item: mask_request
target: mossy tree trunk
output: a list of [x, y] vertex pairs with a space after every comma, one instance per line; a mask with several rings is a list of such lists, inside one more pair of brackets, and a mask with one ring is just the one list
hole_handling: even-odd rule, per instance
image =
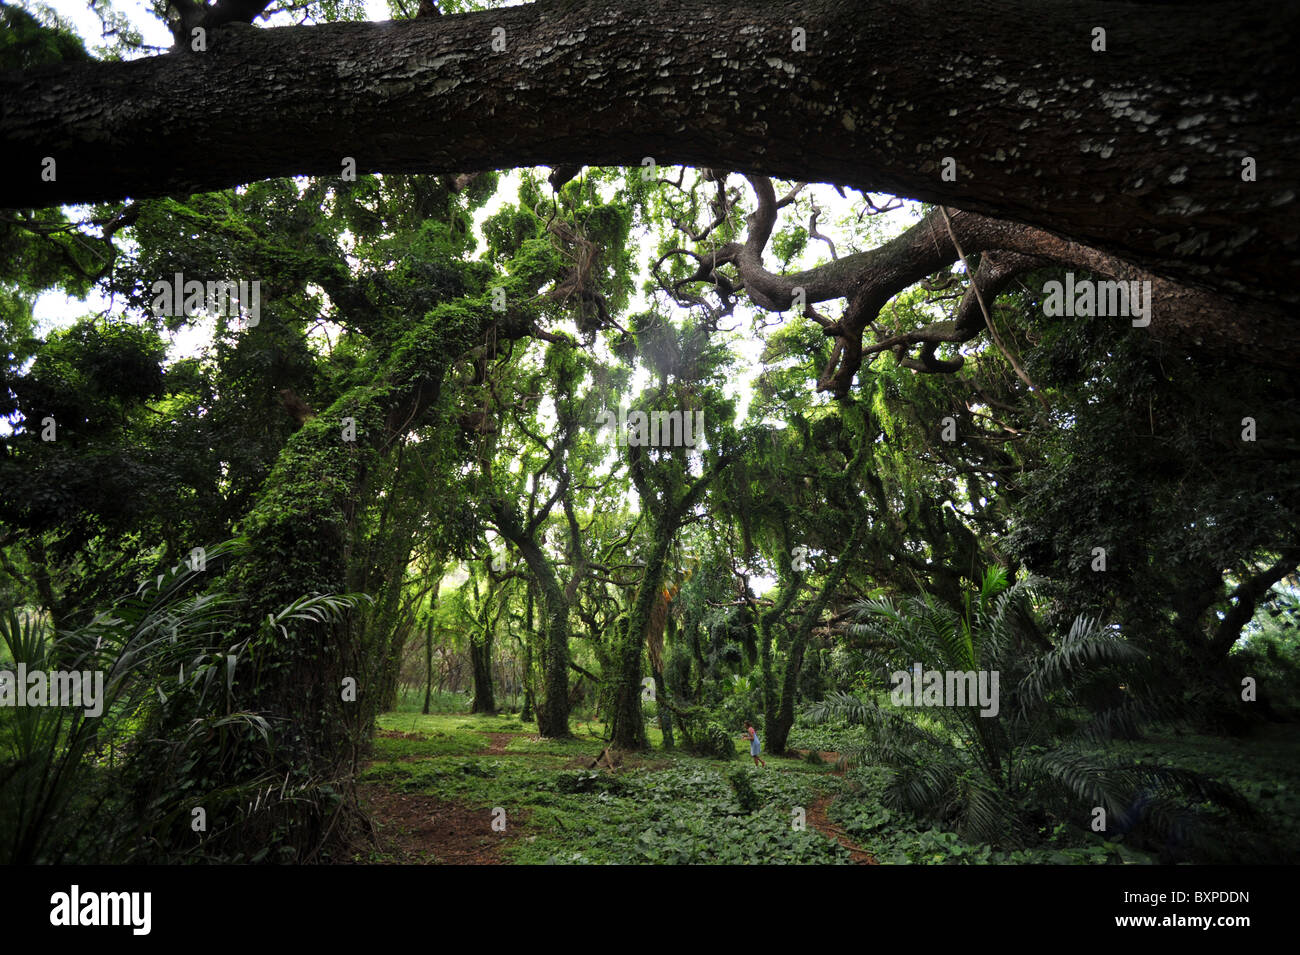
[[434, 676], [434, 622], [431, 616], [425, 623], [424, 645], [425, 653], [425, 692], [422, 713], [426, 715], [430, 713]]
[[768, 750], [775, 756], [785, 753], [789, 736], [794, 720], [794, 703], [808, 639], [845, 575], [852, 559], [864, 538], [867, 521], [858, 522], [845, 546], [828, 572], [819, 591], [802, 614], [790, 637], [779, 703], [766, 726]]
[[642, 681], [642, 656], [654, 606], [664, 585], [668, 570], [668, 554], [682, 522], [725, 463], [725, 458], [720, 458], [712, 468], [706, 467], [703, 475], [693, 481], [675, 501], [671, 499], [671, 488], [657, 495], [651, 490], [645, 453], [639, 446], [632, 446], [629, 458], [631, 475], [651, 524], [651, 539], [643, 574], [628, 615], [628, 621], [615, 652], [615, 684], [613, 691], [611, 718], [611, 744], [621, 750], [642, 750], [648, 747], [641, 707]]
[[[776, 752], [771, 747], [770, 734], [778, 719], [779, 701], [775, 668], [776, 638], [776, 627], [783, 624], [785, 616], [797, 598], [805, 579], [805, 572], [794, 569], [789, 558], [790, 546], [784, 546], [785, 574], [779, 573], [779, 589], [773, 605], [761, 614], [759, 621], [760, 639], [760, 659], [762, 683], [764, 733], [769, 736], [769, 750]], [[790, 544], [788, 530], [783, 536], [784, 545]]]
[[570, 659], [569, 646], [569, 618], [571, 606], [568, 590], [560, 583], [551, 559], [537, 542], [537, 530], [541, 522], [536, 515], [527, 525], [511, 506], [497, 500], [491, 506], [492, 519], [499, 532], [518, 550], [534, 579], [541, 595], [542, 637], [541, 646], [543, 679], [541, 700], [536, 701], [539, 734], [548, 737], [567, 737], [571, 735], [569, 728], [568, 676]]
[[474, 693], [470, 713], [495, 714], [496, 710], [491, 662], [492, 646], [493, 642], [490, 631], [483, 631], [475, 634], [470, 643], [470, 651]]
[[470, 639], [470, 657], [474, 692], [470, 713], [496, 714], [492, 665], [492, 655], [495, 629], [499, 614], [492, 614], [493, 588], [490, 580], [480, 601], [477, 580], [472, 582], [474, 595], [479, 604], [478, 618]]
[[526, 722], [535, 719], [533, 687], [533, 647], [536, 636], [534, 620], [535, 590], [535, 582], [529, 581], [527, 589], [525, 620], [525, 631], [523, 643], [524, 663], [524, 702], [520, 717], [521, 721]]
[[652, 659], [652, 671], [656, 695], [656, 700], [660, 701], [657, 707], [658, 722], [662, 736], [664, 749], [673, 749], [674, 745], [671, 710], [668, 705], [668, 691], [664, 674], [664, 665], [669, 647], [675, 642], [676, 628], [676, 620], [669, 611], [665, 619], [663, 647], [656, 667]]
[[[305, 621], [285, 621], [284, 629], [263, 627], [263, 621], [305, 593], [346, 593], [349, 582], [348, 556], [359, 546], [360, 517], [368, 481], [406, 433], [425, 424], [428, 413], [438, 399], [449, 364], [477, 344], [494, 321], [512, 329], [529, 327], [513, 310], [498, 314], [486, 296], [454, 300], [434, 307], [388, 349], [388, 358], [370, 383], [353, 387], [317, 417], [307, 421], [283, 449], [258, 501], [240, 529], [248, 542], [248, 556], [228, 573], [224, 586], [242, 596], [247, 612], [243, 626], [260, 667], [235, 673], [235, 691], [243, 708], [266, 717], [274, 735], [270, 749], [251, 739], [241, 754], [231, 754], [223, 768], [232, 783], [261, 776], [325, 783], [352, 771], [371, 733], [383, 693], [380, 681], [368, 682], [367, 665], [374, 651], [355, 618], [327, 626]], [[331, 802], [298, 801], [292, 840], [305, 855], [315, 851], [328, 831]], [[511, 302], [525, 301], [536, 291], [521, 280], [511, 286]]]

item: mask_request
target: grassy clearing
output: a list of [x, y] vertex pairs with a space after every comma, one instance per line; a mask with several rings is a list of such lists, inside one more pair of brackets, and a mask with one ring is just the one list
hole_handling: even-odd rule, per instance
[[[521, 724], [516, 717], [489, 717], [446, 714], [386, 713], [380, 720], [381, 730], [408, 734], [399, 739], [377, 737], [374, 762], [362, 773], [362, 782], [378, 782], [394, 792], [428, 797], [480, 810], [486, 831], [494, 806], [506, 809], [507, 826], [519, 826], [520, 838], [501, 841], [504, 858], [519, 863], [849, 863], [848, 852], [802, 821], [808, 806], [821, 797], [845, 792], [845, 782], [828, 771], [796, 759], [769, 758], [766, 770], [755, 768], [748, 759], [726, 762], [697, 758], [657, 746], [648, 753], [629, 756], [618, 772], [585, 768], [604, 746], [599, 739], [547, 740], [537, 739], [535, 724]], [[515, 733], [501, 754], [489, 754], [490, 733]], [[757, 807], [747, 812], [738, 793], [747, 780], [757, 798]]]

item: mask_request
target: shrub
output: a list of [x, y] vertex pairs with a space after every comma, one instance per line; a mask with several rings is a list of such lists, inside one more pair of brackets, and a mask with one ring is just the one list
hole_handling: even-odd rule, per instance
[[727, 760], [735, 759], [737, 753], [735, 740], [725, 727], [712, 718], [708, 710], [701, 707], [671, 707], [677, 719], [683, 742], [683, 749], [692, 754]]
[[748, 772], [744, 767], [737, 767], [728, 774], [727, 778], [735, 793], [742, 809], [749, 814], [762, 807], [762, 799], [754, 788]]
[[[212, 769], [230, 758], [236, 742], [271, 745], [271, 727], [262, 716], [234, 708], [235, 673], [258, 672], [247, 641], [231, 645], [225, 634], [240, 611], [234, 598], [218, 589], [201, 590], [216, 563], [240, 552], [240, 542], [228, 541], [208, 550], [208, 574], [179, 564], [76, 630], [54, 631], [43, 618], [21, 618], [13, 612], [0, 615], [0, 638], [12, 659], [35, 671], [57, 667], [103, 673], [102, 714], [92, 717], [56, 706], [16, 709], [0, 720], [0, 863], [21, 864], [78, 861], [262, 861], [287, 831], [293, 805], [311, 801], [328, 809], [337, 805], [340, 797], [327, 780], [253, 777], [237, 787], [215, 787]], [[190, 819], [197, 802], [214, 818], [246, 818], [261, 811], [275, 837], [221, 853], [208, 847], [196, 853]], [[337, 619], [359, 596], [315, 595], [299, 598], [263, 622], [263, 632], [279, 632], [294, 624], [323, 624]], [[106, 765], [99, 758], [104, 748], [123, 755]], [[110, 786], [129, 795], [109, 800]]]
[[735, 759], [737, 750], [734, 738], [723, 726], [716, 722], [710, 721], [706, 730], [702, 754], [725, 760]]
[[[1030, 843], [1034, 828], [1052, 819], [1090, 820], [1093, 807], [1105, 808], [1110, 833], [1147, 830], [1157, 847], [1209, 845], [1188, 806], [1208, 801], [1249, 814], [1248, 806], [1236, 791], [1193, 772], [1109, 758], [1097, 748], [1118, 733], [1133, 733], [1140, 713], [1144, 655], [1120, 634], [1084, 617], [1077, 618], [1068, 635], [1044, 650], [1025, 580], [1008, 589], [1003, 571], [991, 569], [958, 613], [927, 595], [897, 607], [888, 601], [863, 602], [858, 608], [857, 633], [888, 649], [874, 653], [873, 661], [884, 673], [906, 670], [919, 661], [926, 670], [995, 671], [1000, 674], [1000, 705], [996, 713], [983, 716], [977, 706], [888, 707], [841, 692], [807, 708], [813, 722], [841, 719], [868, 727], [868, 743], [843, 749], [850, 760], [875, 762], [894, 771], [882, 799], [885, 805], [956, 831], [965, 840], [1014, 847]], [[1122, 683], [1129, 687], [1111, 707], [1087, 707], [1092, 692]]]

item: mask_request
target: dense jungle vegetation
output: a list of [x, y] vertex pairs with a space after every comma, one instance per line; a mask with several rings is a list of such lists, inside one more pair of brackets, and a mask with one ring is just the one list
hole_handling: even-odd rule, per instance
[[[234, 188], [0, 214], [0, 809], [0, 862], [1035, 863], [1291, 863], [1300, 858], [1300, 389], [1278, 355], [1259, 363], [1162, 318], [1254, 308], [1026, 226], [876, 192], [706, 167], [648, 163], [452, 173], [383, 172], [265, 178]], [[0, 72], [127, 58], [141, 41], [125, 27], [95, 50], [52, 10], [1, 5]], [[1046, 305], [1052, 283], [1091, 289], [1113, 279], [1147, 283], [1153, 325], [1097, 307], [1064, 316]], [[100, 674], [99, 713], [53, 702], [20, 672]], [[321, 20], [355, 19], [347, 4], [311, 3]], [[763, 762], [750, 758], [746, 725], [756, 728]]]

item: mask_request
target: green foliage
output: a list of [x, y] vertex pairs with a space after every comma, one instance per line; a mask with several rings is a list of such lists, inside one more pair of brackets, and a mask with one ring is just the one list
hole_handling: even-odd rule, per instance
[[762, 799], [754, 788], [749, 770], [742, 766], [730, 771], [727, 775], [727, 779], [735, 793], [742, 810], [752, 813], [762, 806]]
[[844, 720], [822, 715], [818, 722], [813, 722], [807, 718], [807, 708], [817, 705], [813, 703], [804, 706], [791, 733], [789, 744], [793, 749], [806, 749], [812, 752], [842, 752], [845, 748], [861, 749], [869, 742], [869, 733], [864, 726], [852, 724]]
[[559, 774], [556, 778], [557, 791], [564, 793], [583, 793], [603, 795], [621, 795], [628, 791], [628, 785], [624, 777], [597, 771], [587, 771], [583, 772]]
[[[1033, 847], [1012, 850], [1000, 849], [986, 843], [968, 842], [953, 831], [922, 823], [886, 805], [892, 773], [883, 767], [858, 767], [848, 772], [854, 795], [834, 801], [829, 810], [830, 817], [844, 828], [854, 840], [882, 864], [934, 865], [945, 864], [1033, 864], [1074, 865], [1103, 864], [1121, 861], [1121, 844], [1106, 842], [1094, 834], [1072, 831], [1067, 825], [1059, 825], [1049, 832], [1042, 828]], [[1150, 861], [1145, 856], [1132, 861]]]
[[67, 329], [53, 333], [42, 346], [30, 371], [17, 383], [18, 407], [29, 431], [38, 432], [42, 416], [54, 416], [65, 437], [80, 437], [118, 427], [135, 405], [163, 395], [162, 362], [166, 347], [155, 333], [128, 322], [84, 319]]
[[[190, 838], [180, 798], [202, 792], [225, 826], [200, 851], [217, 860], [309, 859], [325, 834], [349, 828], [352, 803], [345, 780], [369, 747], [377, 714], [398, 700], [399, 680], [443, 678], [453, 690], [428, 696], [435, 715], [466, 709], [465, 662], [480, 662], [480, 693], [503, 675], [532, 710], [573, 694], [575, 714], [600, 708], [609, 725], [576, 725], [580, 740], [531, 736], [531, 724], [476, 716], [470, 723], [380, 718], [376, 773], [411, 790], [501, 800], [523, 790], [544, 836], [511, 849], [526, 861], [843, 861], [843, 853], [796, 833], [780, 817], [816, 792], [781, 777], [821, 770], [820, 749], [882, 765], [877, 795], [835, 804], [884, 861], [1112, 861], [1120, 853], [1195, 854], [1179, 841], [1195, 816], [1240, 854], [1257, 851], [1255, 817], [1243, 814], [1238, 842], [1215, 799], [1233, 800], [1175, 766], [1119, 763], [1097, 741], [1136, 733], [1141, 707], [1172, 700], [1244, 726], [1235, 681], [1246, 672], [1260, 678], [1261, 705], [1244, 711], [1288, 717], [1300, 691], [1293, 616], [1278, 588], [1268, 595], [1236, 641], [1233, 595], [1293, 547], [1298, 421], [1294, 382], [1269, 370], [1241, 379], [1239, 368], [1174, 352], [1125, 328], [1042, 320], [1043, 274], [993, 307], [1011, 352], [1018, 353], [1050, 410], [1040, 410], [998, 349], [981, 340], [940, 346], [937, 357], [964, 360], [960, 374], [922, 375], [877, 354], [860, 369], [846, 396], [811, 387], [834, 363], [827, 329], [804, 313], [754, 320], [761, 368], [735, 359], [746, 350], [724, 320], [735, 316], [650, 285], [645, 306], [627, 314], [643, 265], [639, 238], [667, 254], [691, 231], [698, 257], [668, 254], [654, 279], [681, 280], [746, 231], [746, 193], [738, 177], [688, 170], [586, 169], [554, 191], [533, 172], [520, 173], [518, 199], [475, 223], [501, 179], [496, 174], [263, 180], [239, 189], [79, 211], [17, 213], [0, 223], [0, 608], [26, 654], [18, 620], [48, 619], [50, 650], [73, 652], [64, 637], [107, 627], [96, 612], [142, 575], [162, 577], [191, 546], [241, 533], [250, 544], [232, 560], [216, 560], [211, 611], [239, 611], [195, 635], [182, 682], [157, 674], [158, 693], [119, 709], [97, 741], [129, 744], [128, 756], [72, 758], [82, 781], [52, 798], [63, 817], [94, 819], [109, 806], [124, 822], [83, 856], [131, 856], [125, 832], [145, 833], [161, 858]], [[629, 750], [662, 739], [672, 723], [689, 754], [732, 760], [739, 725], [758, 720], [777, 749], [799, 701], [825, 723], [796, 725], [788, 742], [814, 752], [779, 776], [675, 764], [649, 784], [638, 766], [625, 774], [577, 772], [600, 731]], [[195, 331], [200, 316], [149, 314], [153, 284], [178, 272], [190, 280], [260, 279], [265, 291], [260, 325], [217, 315], [212, 343], [199, 357], [169, 362], [163, 329]], [[878, 669], [926, 666], [1000, 669], [1005, 711], [990, 720], [968, 712], [891, 709]], [[707, 445], [698, 448], [613, 448], [593, 422], [621, 404], [704, 412]], [[63, 24], [42, 8], [0, 7], [0, 67], [84, 60], [89, 55]], [[768, 247], [784, 272], [826, 259], [811, 236], [812, 198], [789, 192]], [[48, 288], [79, 295], [97, 287], [128, 316], [85, 320], [40, 338], [32, 304]], [[915, 285], [883, 306], [871, 325], [879, 339], [947, 318], [954, 293]], [[963, 580], [984, 566], [1021, 563], [1047, 576], [1035, 601], [992, 571], [973, 588]], [[69, 725], [32, 724], [24, 760], [75, 742]], [[1125, 832], [1123, 844], [1092, 838], [1085, 829], [1088, 807], [1104, 806]], [[362, 15], [356, 0], [316, 0], [302, 15], [328, 22]], [[884, 217], [846, 221], [839, 267]], [[865, 594], [870, 625], [843, 628], [843, 609]], [[667, 692], [642, 706], [639, 680], [653, 666]], [[731, 263], [699, 285], [743, 293]], [[52, 859], [75, 839], [65, 832], [24, 853]], [[364, 691], [356, 706], [342, 706], [335, 686], [354, 676]], [[1104, 588], [1090, 565], [1094, 547], [1106, 547], [1112, 570]], [[12, 829], [31, 832], [31, 804], [18, 797]], [[485, 733], [530, 732], [484, 755]], [[97, 56], [120, 56], [138, 41], [128, 30]], [[1242, 442], [1237, 421], [1259, 418], [1261, 441]], [[38, 423], [53, 416], [59, 440], [41, 442]], [[1280, 777], [1258, 784], [1288, 806]], [[959, 292], [964, 278], [947, 270], [934, 278]], [[342, 420], [354, 419], [358, 441], [340, 437]], [[938, 437], [951, 417], [961, 440]], [[562, 712], [547, 735], [571, 729]]]
[[17, 70], [63, 62], [86, 62], [92, 60], [82, 42], [65, 24], [47, 25], [24, 9], [7, 4], [0, 7], [0, 70]]
[[1260, 601], [1253, 620], [1245, 627], [1242, 640], [1232, 648], [1234, 670], [1254, 675], [1260, 688], [1260, 699], [1280, 716], [1293, 720], [1300, 715], [1300, 594], [1292, 584], [1277, 584]]
[[807, 709], [810, 720], [840, 718], [869, 728], [869, 744], [846, 749], [853, 759], [874, 761], [894, 771], [882, 798], [886, 807], [953, 828], [964, 838], [1014, 849], [1030, 844], [1035, 827], [1050, 819], [1069, 820], [1082, 831], [1096, 806], [1105, 809], [1110, 832], [1140, 832], [1175, 858], [1211, 841], [1192, 804], [1210, 802], [1238, 812], [1249, 812], [1239, 792], [1194, 772], [1127, 762], [1095, 749], [1116, 728], [1131, 730], [1139, 710], [1123, 696], [1109, 708], [1093, 699], [1081, 718], [1075, 708], [1099, 680], [1127, 680], [1133, 694], [1140, 693], [1142, 654], [1115, 633], [1081, 617], [1051, 649], [1041, 649], [1025, 580], [1008, 589], [1004, 575], [990, 570], [976, 591], [967, 590], [965, 611], [959, 614], [928, 597], [914, 598], [897, 607], [887, 600], [861, 603], [859, 631], [884, 648], [874, 655], [884, 672], [908, 670], [916, 661], [926, 670], [999, 672], [1001, 690], [998, 711], [983, 716], [977, 701], [964, 706], [888, 707], [848, 694], [835, 694]]
[[724, 760], [734, 759], [738, 753], [734, 736], [723, 725], [712, 719], [709, 711], [703, 708], [696, 707], [674, 710], [686, 751], [697, 755]]
[[806, 229], [799, 225], [787, 230], [781, 230], [773, 236], [772, 245], [772, 251], [782, 263], [787, 263], [802, 253], [807, 244], [809, 236]]
[[[811, 827], [797, 831], [792, 824], [794, 807], [806, 807], [827, 792], [842, 790], [842, 783], [833, 776], [799, 771], [751, 773], [748, 780], [749, 808], [745, 808], [727, 775], [711, 762], [666, 752], [649, 762], [615, 772], [564, 768], [568, 760], [511, 747], [507, 758], [441, 755], [377, 764], [363, 773], [363, 782], [472, 806], [511, 806], [512, 831], [518, 825], [524, 836], [506, 842], [504, 850], [513, 861], [526, 863], [787, 864], [843, 864], [850, 861], [846, 850]], [[429, 726], [449, 727], [449, 717], [437, 717]]]
[[[1218, 633], [1237, 587], [1294, 547], [1300, 465], [1290, 438], [1300, 429], [1300, 408], [1292, 376], [1264, 369], [1243, 377], [1237, 364], [1217, 355], [1189, 354], [1103, 318], [1042, 323], [1040, 294], [1026, 291], [1015, 304], [1041, 329], [1038, 345], [1026, 358], [1027, 371], [1042, 387], [1053, 388], [1053, 426], [1039, 437], [1043, 465], [1027, 471], [1017, 496], [1015, 525], [1004, 539], [1008, 554], [1049, 580], [1050, 620], [1061, 627], [1076, 613], [1113, 615], [1164, 659], [1169, 692], [1182, 695], [1190, 715], [1225, 727], [1244, 723], [1236, 698], [1245, 670], [1228, 653], [1239, 632]], [[1096, 548], [1105, 548], [1106, 587], [1097, 587]], [[1041, 289], [1055, 271], [1026, 276], [1026, 289]], [[1242, 440], [1244, 418], [1256, 420], [1258, 440]]]
[[[7, 708], [0, 715], [4, 744], [0, 759], [0, 847], [7, 863], [53, 862], [103, 853], [105, 858], [195, 858], [190, 829], [190, 808], [198, 803], [215, 817], [269, 782], [261, 778], [234, 789], [205, 786], [237, 737], [270, 745], [272, 728], [264, 717], [235, 707], [236, 675], [255, 665], [247, 641], [232, 645], [224, 638], [237, 607], [227, 594], [200, 590], [205, 573], [182, 564], [139, 587], [138, 592], [74, 631], [51, 633], [45, 620], [9, 613], [0, 617], [0, 635], [14, 663], [25, 663], [30, 670], [69, 669], [102, 674], [102, 714], [94, 716], [56, 706]], [[267, 628], [280, 629], [297, 620], [329, 621], [352, 603], [354, 598], [319, 596], [299, 599], [266, 621]], [[120, 813], [120, 786], [143, 785], [149, 792], [142, 812]], [[159, 729], [178, 706], [191, 716], [175, 735], [160, 737]], [[211, 547], [206, 558], [216, 566], [239, 551], [237, 541]], [[126, 752], [121, 762], [103, 761], [104, 748]]]
[[460, 731], [455, 733], [437, 732], [426, 734], [397, 735], [382, 732], [375, 738], [373, 748], [374, 758], [381, 760], [393, 760], [398, 758], [460, 753], [479, 749], [487, 745], [487, 737], [480, 733], [469, 731]]

